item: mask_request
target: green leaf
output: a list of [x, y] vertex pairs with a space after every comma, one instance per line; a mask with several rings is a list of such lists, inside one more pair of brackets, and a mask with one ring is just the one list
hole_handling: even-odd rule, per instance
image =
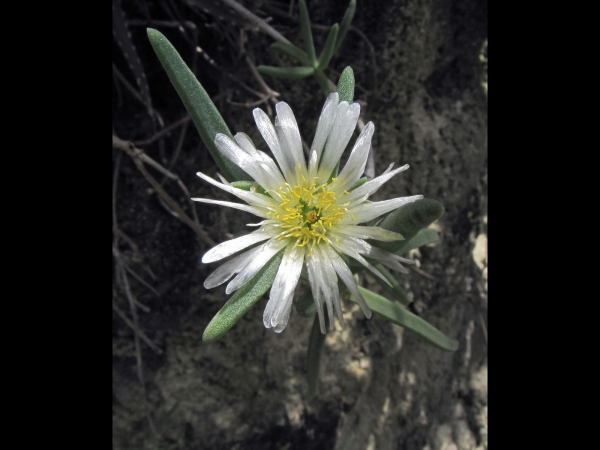
[[222, 337], [258, 300], [271, 286], [274, 280], [283, 256], [284, 249], [282, 249], [249, 281], [239, 289], [235, 293], [215, 316], [208, 325], [203, 334], [203, 342], [212, 342]]
[[399, 255], [405, 254], [412, 250], [421, 246], [425, 245], [439, 241], [439, 236], [437, 231], [433, 229], [429, 228], [424, 228], [419, 231], [416, 236], [411, 239], [407, 241], [403, 241], [403, 246], [395, 252]]
[[356, 0], [351, 0], [348, 8], [345, 13], [341, 23], [339, 32], [336, 41], [335, 52], [337, 52], [345, 37], [350, 27], [356, 8]]
[[344, 69], [344, 70], [340, 76], [337, 87], [337, 91], [339, 95], [339, 101], [347, 101], [348, 103], [352, 103], [354, 99], [354, 93], [355, 81], [352, 68], [349, 66]]
[[405, 205], [392, 212], [380, 222], [378, 226], [385, 229], [399, 233], [406, 239], [403, 241], [383, 242], [379, 241], [369, 241], [371, 244], [391, 252], [395, 252], [405, 245], [405, 243], [414, 237], [422, 228], [426, 228], [443, 214], [444, 208], [440, 202], [430, 199], [421, 199]]
[[[326, 334], [321, 333], [318, 315], [315, 315], [309, 339], [307, 354], [307, 373], [309, 392], [313, 395], [317, 393], [318, 381], [320, 365], [322, 355], [326, 336]], [[326, 330], [329, 325], [328, 322], [328, 317], [325, 313], [326, 325]]]
[[312, 66], [312, 64], [308, 57], [307, 53], [294, 45], [280, 41], [275, 43], [270, 46], [270, 50], [278, 50], [289, 55], [305, 66]]
[[330, 61], [333, 55], [335, 45], [335, 41], [337, 37], [339, 29], [339, 24], [334, 24], [330, 31], [327, 39], [322, 53], [319, 58], [316, 70], [321, 72], [327, 68]]
[[[458, 341], [448, 337], [424, 320], [397, 304], [371, 291], [359, 286], [358, 288], [370, 309], [376, 314], [380, 315], [389, 321], [395, 324], [403, 327], [413, 332], [423, 339], [435, 346], [443, 350], [450, 351], [455, 351], [458, 347]], [[354, 297], [350, 296], [351, 301], [358, 303]]]
[[355, 189], [363, 185], [368, 179], [367, 177], [363, 177], [359, 179], [352, 188], [349, 189], [349, 193], [350, 192]]
[[152, 46], [168, 76], [184, 104], [194, 123], [204, 143], [227, 180], [252, 180], [252, 178], [223, 155], [214, 144], [214, 139], [217, 133], [223, 133], [232, 139], [234, 138], [209, 96], [172, 45], [163, 34], [153, 28], [147, 28], [147, 34]]
[[326, 76], [321, 72], [318, 71], [314, 73], [321, 88], [325, 95], [326, 96], [327, 96], [332, 92], [333, 92], [335, 87], [332, 84]]
[[233, 187], [247, 191], [249, 191], [252, 186], [255, 183], [251, 181], [235, 181], [230, 184], [233, 186]]
[[314, 68], [310, 67], [303, 66], [297, 67], [277, 67], [260, 65], [257, 68], [259, 72], [281, 78], [285, 78], [294, 79], [303, 78], [311, 75], [315, 72]]
[[374, 277], [379, 283], [394, 299], [398, 300], [401, 304], [406, 305], [410, 304], [413, 301], [404, 293], [395, 277], [381, 264], [373, 261], [374, 267], [380, 271], [385, 278], [389, 281], [392, 286], [391, 287], [378, 277]]
[[305, 0], [300, 0], [299, 2], [301, 31], [304, 41], [306, 52], [310, 62], [311, 62], [314, 67], [317, 63], [317, 62], [313, 39], [312, 34], [310, 20], [307, 9], [306, 5]]
[[300, 314], [305, 317], [310, 317], [316, 314], [317, 310], [312, 294], [311, 290], [307, 288], [307, 290], [296, 304], [296, 311]]

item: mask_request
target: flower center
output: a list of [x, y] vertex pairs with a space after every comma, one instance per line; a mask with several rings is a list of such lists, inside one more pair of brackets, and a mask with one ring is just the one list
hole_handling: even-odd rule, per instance
[[[329, 184], [316, 185], [314, 180], [308, 181], [301, 175], [301, 182], [295, 186], [287, 184], [276, 190], [282, 200], [279, 206], [279, 212], [272, 212], [273, 218], [280, 220], [282, 231], [278, 239], [296, 237], [295, 245], [300, 247], [307, 246], [312, 250], [313, 246], [324, 241], [329, 244], [329, 239], [333, 237], [329, 234], [334, 226], [346, 216], [347, 210], [338, 200], [335, 192], [331, 190]], [[343, 191], [341, 196], [347, 193]]]

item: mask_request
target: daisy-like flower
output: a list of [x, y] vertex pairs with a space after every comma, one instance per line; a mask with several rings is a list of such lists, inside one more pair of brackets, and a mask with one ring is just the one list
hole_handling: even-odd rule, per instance
[[389, 284], [385, 278], [366, 258], [375, 260], [390, 268], [406, 273], [400, 262], [414, 262], [369, 244], [366, 240], [392, 241], [404, 239], [400, 234], [374, 226], [358, 226], [424, 196], [403, 197], [377, 202], [367, 201], [368, 197], [396, 174], [407, 169], [408, 164], [392, 171], [393, 164], [381, 175], [352, 190], [364, 171], [374, 129], [372, 121], [366, 125], [357, 140], [344, 167], [337, 176], [332, 176], [359, 118], [360, 107], [358, 103], [339, 102], [338, 92], [328, 96], [321, 113], [307, 162], [304, 156], [299, 130], [291, 108], [283, 101], [276, 105], [275, 125], [259, 107], [253, 110], [256, 125], [276, 159], [257, 149], [244, 133], [235, 134], [235, 141], [220, 133], [215, 136], [215, 144], [226, 157], [255, 179], [257, 186], [249, 191], [236, 188], [219, 175], [221, 183], [199, 172], [199, 177], [243, 200], [248, 204], [198, 198], [193, 200], [247, 211], [263, 219], [260, 223], [248, 225], [260, 227], [255, 232], [218, 244], [202, 257], [202, 263], [211, 263], [246, 250], [216, 269], [205, 281], [204, 286], [209, 289], [221, 285], [236, 275], [227, 285], [225, 293], [230, 294], [245, 285], [275, 254], [284, 249], [283, 257], [274, 280], [263, 318], [264, 325], [278, 333], [286, 327], [289, 319], [293, 297], [304, 263], [319, 317], [321, 332], [325, 333], [324, 303], [332, 330], [334, 312], [343, 326], [343, 319], [339, 297], [338, 276], [357, 300], [367, 318], [371, 317], [371, 312], [357, 287], [351, 271], [341, 255], [347, 255], [362, 264]]

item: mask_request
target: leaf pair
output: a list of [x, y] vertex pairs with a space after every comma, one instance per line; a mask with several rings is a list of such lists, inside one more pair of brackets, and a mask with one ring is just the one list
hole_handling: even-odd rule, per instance
[[269, 51], [273, 59], [281, 61], [278, 56], [279, 52], [287, 54], [302, 65], [297, 67], [280, 67], [260, 65], [256, 68], [262, 73], [282, 78], [297, 79], [315, 75], [321, 87], [327, 96], [331, 91], [331, 87], [329, 81], [323, 72], [328, 66], [334, 53], [339, 49], [350, 27], [356, 8], [356, 0], [351, 0], [340, 25], [334, 24], [331, 28], [320, 56], [317, 58], [311, 29], [311, 25], [305, 0], [299, 0], [301, 35], [302, 33], [305, 49], [303, 50], [292, 44], [285, 42], [277, 42], [271, 45]]

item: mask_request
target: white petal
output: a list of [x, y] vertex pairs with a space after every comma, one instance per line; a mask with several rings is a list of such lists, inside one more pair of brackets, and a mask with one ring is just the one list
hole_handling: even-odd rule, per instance
[[307, 270], [313, 298], [317, 311], [319, 318], [320, 329], [322, 334], [326, 333], [324, 316], [323, 309], [323, 304], [321, 298], [321, 291], [320, 286], [322, 283], [319, 278], [320, 268], [315, 264], [315, 260], [312, 255], [306, 257]]
[[265, 195], [233, 187], [234, 186], [227, 185], [220, 183], [204, 174], [197, 171], [196, 175], [208, 182], [216, 186], [225, 191], [230, 193], [252, 205], [266, 208], [270, 208], [272, 205], [272, 199]]
[[244, 285], [279, 251], [288, 243], [284, 240], [271, 239], [266, 243], [256, 248], [260, 249], [258, 253], [254, 255], [253, 259], [247, 262], [245, 266], [233, 280], [228, 285], [226, 289], [226, 294], [230, 294]]
[[403, 262], [409, 264], [416, 264], [413, 260], [408, 259], [387, 251], [374, 246], [373, 245], [365, 255], [369, 257], [377, 259], [381, 261], [386, 260], [390, 260]]
[[329, 296], [330, 296], [329, 301], [327, 304], [329, 311], [330, 329], [333, 330], [333, 320], [332, 309], [334, 309], [340, 323], [343, 327], [344, 321], [339, 296], [339, 292], [338, 281], [335, 268], [326, 250], [329, 246], [321, 246], [313, 250], [315, 251], [319, 250], [321, 261], [321, 267], [323, 271]]
[[275, 106], [280, 127], [282, 134], [278, 135], [280, 143], [284, 140], [286, 141], [288, 151], [290, 152], [288, 156], [291, 157], [292, 167], [295, 169], [299, 163], [304, 173], [306, 170], [306, 161], [304, 156], [300, 134], [297, 123], [291, 108], [287, 103], [280, 101]]
[[245, 133], [238, 132], [234, 137], [235, 140], [241, 149], [245, 151], [249, 155], [254, 158], [256, 150], [252, 142], [249, 138]]
[[264, 165], [259, 163], [256, 158], [252, 158], [249, 154], [244, 151], [232, 140], [224, 134], [218, 133], [215, 138], [215, 144], [223, 154], [244, 170], [255, 180], [266, 189], [272, 188], [276, 180], [270, 175], [269, 171], [265, 169]]
[[335, 166], [339, 161], [341, 156], [349, 141], [355, 128], [360, 112], [360, 106], [357, 102], [351, 105], [344, 101], [338, 105], [335, 121], [327, 141], [326, 146], [320, 164], [318, 173], [319, 183], [323, 183], [328, 180]]
[[338, 191], [349, 189], [355, 184], [364, 172], [367, 160], [372, 138], [375, 128], [373, 123], [369, 122], [363, 129], [356, 142], [346, 164], [333, 184], [331, 189]]
[[230, 260], [223, 264], [208, 276], [204, 282], [204, 287], [207, 289], [211, 289], [224, 283], [241, 270], [257, 253], [261, 248], [260, 246], [249, 250]]
[[367, 222], [383, 214], [396, 209], [401, 206], [423, 198], [422, 194], [417, 196], [403, 197], [378, 202], [364, 203], [348, 210], [347, 215], [339, 223], [340, 225], [349, 224], [357, 224]]
[[335, 119], [335, 115], [337, 111], [337, 107], [339, 102], [339, 97], [337, 92], [333, 92], [327, 97], [320, 116], [318, 122], [314, 139], [310, 149], [316, 151], [318, 159], [320, 159], [326, 141]]
[[191, 200], [203, 203], [213, 204], [230, 207], [236, 209], [248, 212], [263, 218], [268, 218], [267, 211], [265, 208], [261, 208], [247, 205], [230, 202], [200, 198], [191, 198]]
[[338, 242], [332, 241], [331, 244], [339, 253], [344, 253], [353, 258], [367, 268], [389, 286], [392, 286], [382, 273], [366, 260], [362, 257], [360, 253], [353, 248], [348, 241], [344, 241], [340, 238]]
[[205, 254], [202, 259], [202, 263], [209, 263], [217, 261], [233, 254], [258, 242], [263, 241], [271, 237], [268, 233], [261, 231], [256, 231], [251, 233], [222, 243], [214, 247]]
[[370, 318], [372, 314], [357, 286], [355, 282], [351, 271], [345, 263], [333, 249], [326, 246], [323, 247], [327, 252], [335, 270], [355, 298], [358, 302], [366, 317]]
[[263, 316], [263, 322], [266, 328], [276, 327], [281, 322], [285, 320], [286, 324], [289, 317], [289, 311], [286, 319], [285, 315], [287, 306], [289, 301], [291, 303], [290, 294], [293, 298], [293, 293], [299, 279], [303, 261], [303, 248], [292, 246], [288, 246], [285, 251], [284, 255], [271, 289], [270, 298], [265, 309]]
[[343, 199], [348, 202], [352, 202], [357, 199], [365, 195], [371, 195], [378, 190], [381, 186], [398, 173], [403, 171], [409, 168], [408, 164], [403, 166], [392, 171], [387, 171], [383, 174], [377, 177], [372, 180], [368, 181], [361, 186], [354, 190], [350, 192], [349, 196]]
[[275, 128], [266, 114], [259, 108], [254, 108], [253, 113], [256, 124], [265, 141], [271, 150], [280, 168], [286, 179], [291, 172], [289, 165], [285, 156], [283, 155], [281, 147]]
[[320, 250], [319, 246], [315, 246], [311, 257], [314, 268], [314, 273], [316, 277], [324, 298], [327, 310], [330, 328], [332, 331], [334, 326], [333, 321], [333, 299], [339, 296], [339, 290], [337, 284], [337, 276], [331, 265], [325, 261], [325, 257]]

